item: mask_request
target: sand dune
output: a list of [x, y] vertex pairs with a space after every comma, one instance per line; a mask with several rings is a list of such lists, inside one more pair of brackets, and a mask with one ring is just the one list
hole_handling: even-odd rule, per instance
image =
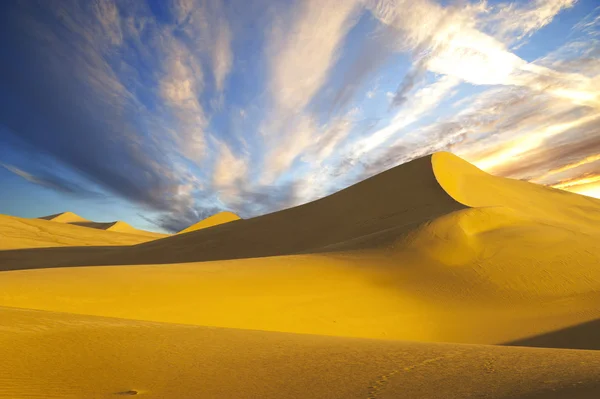
[[[435, 178], [431, 157], [424, 157], [380, 174], [332, 195], [307, 204], [251, 219], [243, 219], [183, 234], [179, 234], [158, 240], [154, 243], [128, 248], [100, 259], [88, 259], [83, 263], [77, 258], [78, 265], [168, 263], [259, 257], [321, 251], [329, 246], [366, 238], [393, 230], [396, 237], [411, 232], [421, 224], [466, 207], [452, 199], [442, 188]], [[61, 259], [56, 259], [46, 251], [42, 256], [35, 252], [30, 255], [39, 261], [38, 267], [73, 265], [68, 257], [61, 253]], [[32, 264], [31, 259], [23, 259], [23, 263]], [[0, 265], [4, 265], [1, 253]], [[21, 253], [24, 258], [29, 254]]]
[[[59, 223], [41, 219], [31, 219], [0, 215], [0, 255], [5, 256], [12, 252], [2, 250], [29, 248], [62, 247], [85, 246], [89, 247], [98, 246], [125, 246], [138, 244], [153, 239], [152, 236], [100, 230], [83, 227], [71, 222]], [[5, 261], [15, 265], [18, 260], [12, 259], [8, 256]], [[92, 248], [92, 253], [98, 252]]]
[[139, 235], [156, 238], [163, 238], [169, 236], [166, 234], [151, 232], [135, 228], [123, 221], [107, 222], [93, 222], [71, 212], [62, 212], [64, 213], [54, 214], [38, 218], [55, 222], [63, 223], [102, 230]]
[[91, 222], [91, 221], [80, 216], [72, 212], [65, 212], [39, 217], [38, 219], [48, 220], [51, 221], [63, 223], [82, 223]]
[[16, 309], [0, 309], [0, 317], [10, 328], [0, 328], [0, 398], [110, 398], [126, 396], [188, 399], [205, 398], [293, 398], [372, 399], [399, 398], [466, 399], [471, 398], [588, 399], [597, 398], [600, 391], [600, 352], [446, 344], [430, 344], [317, 336], [153, 323]]
[[[600, 325], [600, 201], [529, 183], [491, 176], [451, 154], [439, 153], [404, 164], [318, 201], [260, 217], [225, 223], [128, 247], [37, 248], [0, 251], [0, 305], [8, 327], [0, 327], [0, 336], [18, 344], [0, 350], [0, 356], [10, 360], [5, 398], [21, 389], [33, 398], [45, 389], [27, 379], [26, 365], [37, 365], [57, 396], [107, 397], [134, 391], [153, 397], [203, 397], [462, 398], [596, 398], [600, 393], [597, 352], [486, 346], [496, 344], [588, 349], [596, 349]], [[55, 368], [67, 376], [61, 383], [42, 365], [56, 355]], [[58, 359], [57, 351], [69, 340], [87, 344], [76, 345]], [[84, 367], [106, 370], [85, 381]], [[156, 379], [156, 367], [178, 366], [160, 374], [164, 380]], [[12, 360], [19, 350], [27, 361]], [[224, 378], [235, 378], [236, 384], [225, 384]], [[117, 368], [108, 359], [119, 359]]]
[[231, 222], [240, 219], [239, 216], [231, 212], [221, 212], [207, 218], [184, 229], [179, 232], [178, 234], [188, 233], [189, 232], [207, 228], [222, 224]]

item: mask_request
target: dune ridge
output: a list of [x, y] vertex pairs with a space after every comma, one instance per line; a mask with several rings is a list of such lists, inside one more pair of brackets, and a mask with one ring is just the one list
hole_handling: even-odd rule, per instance
[[[22, 218], [4, 215], [0, 215], [0, 257], [4, 259], [3, 262], [17, 266], [23, 263], [18, 258], [34, 248], [47, 249], [67, 249], [67, 258], [69, 257], [68, 253], [72, 254], [75, 247], [83, 247], [94, 253], [98, 253], [98, 248], [135, 245], [152, 239], [155, 237], [138, 234], [132, 234], [125, 232], [107, 231], [103, 229], [94, 229], [79, 225], [79, 223], [94, 223], [92, 222], [80, 222], [58, 223], [52, 220]], [[16, 258], [10, 254], [17, 254]]]
[[65, 212], [37, 218], [39, 219], [68, 224], [84, 227], [116, 232], [139, 235], [157, 238], [163, 238], [168, 236], [168, 234], [157, 233], [134, 228], [134, 227], [123, 221], [105, 222], [94, 222], [84, 218], [72, 212]]
[[182, 234], [198, 230], [203, 229], [230, 222], [235, 221], [241, 218], [237, 215], [228, 211], [224, 211], [211, 216], [200, 221], [178, 232], [177, 234]]
[[53, 221], [63, 223], [83, 223], [90, 222], [90, 220], [84, 218], [70, 211], [60, 213], [39, 217], [38, 219]]

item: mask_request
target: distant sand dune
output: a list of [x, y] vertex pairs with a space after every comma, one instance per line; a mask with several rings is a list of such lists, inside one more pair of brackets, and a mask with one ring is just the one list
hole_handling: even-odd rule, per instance
[[[93, 223], [91, 222], [74, 222], [62, 223], [41, 219], [29, 219], [0, 215], [0, 256], [16, 268], [22, 263], [11, 257], [9, 249], [13, 250], [27, 248], [27, 251], [33, 251], [33, 248], [56, 247], [91, 246], [125, 246], [138, 244], [153, 239], [153, 236], [134, 234], [123, 232], [106, 231], [102, 229], [92, 229], [80, 226], [79, 223]], [[17, 252], [22, 255], [27, 253]], [[92, 249], [92, 253], [97, 252]]]
[[[0, 327], [0, 358], [12, 359], [0, 367], [0, 388], [3, 374], [9, 376], [0, 397], [13, 397], [20, 389], [32, 398], [49, 392], [59, 397], [108, 397], [133, 391], [151, 397], [201, 397], [378, 398], [467, 398], [590, 399], [600, 397], [600, 352], [472, 345], [462, 344], [497, 344], [596, 349], [600, 303], [600, 201], [525, 182], [491, 176], [450, 153], [438, 153], [399, 166], [325, 198], [301, 206], [251, 219], [242, 219], [131, 246], [39, 248], [0, 251], [0, 307], [0, 318], [11, 321]], [[62, 370], [66, 380], [57, 383], [50, 370]], [[28, 375], [38, 375], [42, 383], [33, 383]], [[76, 367], [77, 359], [85, 359], [85, 367]], [[70, 229], [94, 230], [68, 224]]]
[[240, 219], [239, 216], [231, 212], [221, 212], [211, 216], [182, 230], [178, 234], [188, 233], [189, 232], [207, 228], [222, 224], [231, 222]]
[[146, 236], [156, 238], [163, 238], [168, 236], [168, 234], [156, 233], [138, 229], [135, 228], [123, 221], [107, 222], [93, 222], [71, 212], [62, 212], [64, 213], [54, 214], [38, 218], [55, 222], [70, 224], [85, 227], [109, 231]]
[[46, 216], [40, 217], [39, 219], [47, 220], [56, 222], [65, 223], [86, 223], [90, 221], [72, 212], [61, 212], [63, 213], [54, 214]]

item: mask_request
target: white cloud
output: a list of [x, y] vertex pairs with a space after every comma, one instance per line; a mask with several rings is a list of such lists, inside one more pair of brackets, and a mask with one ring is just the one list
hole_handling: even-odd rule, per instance
[[486, 26], [491, 26], [491, 30], [493, 34], [511, 42], [518, 41], [531, 34], [550, 23], [558, 13], [567, 8], [573, 7], [577, 0], [531, 0], [519, 5], [507, 2], [498, 4], [491, 6], [486, 9], [487, 17], [482, 18], [482, 23]]
[[282, 173], [286, 171], [301, 154], [314, 143], [314, 135], [317, 130], [317, 126], [311, 116], [306, 114], [299, 114], [292, 117], [279, 125], [280, 131], [284, 134], [275, 138], [267, 138], [267, 143], [272, 143], [267, 148], [265, 152], [265, 162], [260, 180], [260, 184], [267, 185], [273, 183]]
[[261, 184], [270, 184], [286, 170], [305, 151], [318, 139], [321, 129], [306, 107], [327, 81], [331, 69], [337, 61], [339, 50], [348, 32], [356, 22], [357, 13], [361, 10], [358, 1], [351, 0], [340, 2], [332, 0], [308, 0], [297, 4], [292, 8], [287, 16], [280, 16], [269, 33], [267, 51], [270, 64], [269, 91], [274, 106], [261, 125], [266, 147]]
[[174, 38], [169, 38], [169, 44], [165, 58], [165, 72], [160, 81], [160, 94], [165, 104], [170, 110], [176, 120], [177, 125], [175, 129], [175, 140], [183, 154], [191, 160], [198, 161], [204, 156], [205, 142], [204, 134], [207, 124], [207, 120], [200, 102], [199, 98], [203, 88], [203, 75], [201, 65], [193, 56], [188, 54], [187, 49]]
[[111, 1], [105, 0], [101, 0], [93, 3], [92, 6], [103, 30], [103, 34], [107, 37], [112, 45], [120, 45], [123, 41], [123, 34], [121, 30], [121, 19], [117, 5]]
[[[549, 93], [577, 104], [596, 107], [600, 104], [598, 83], [581, 74], [559, 72], [546, 67], [525, 61], [507, 49], [502, 41], [478, 29], [478, 25], [483, 21], [489, 24], [505, 24], [492, 26], [492, 30], [504, 38], [509, 34], [524, 36], [549, 23], [557, 13], [574, 3], [568, 0], [537, 1], [522, 9], [504, 3], [489, 9], [486, 3], [468, 4], [462, 7], [442, 7], [435, 3], [424, 0], [415, 2], [403, 0], [373, 0], [366, 3], [374, 16], [384, 23], [398, 29], [405, 49], [412, 51], [414, 60], [412, 71], [407, 74], [394, 97], [393, 104], [404, 106], [387, 126], [358, 142], [356, 147], [368, 152], [381, 145], [403, 128], [415, 122], [429, 111], [461, 81], [477, 85], [521, 86], [539, 92]], [[412, 93], [427, 70], [445, 76], [433, 85]], [[503, 13], [499, 22], [492, 18], [484, 18], [490, 10]]]
[[[429, 1], [408, 2], [405, 0], [383, 0], [369, 2], [372, 13], [384, 23], [397, 28], [401, 33], [406, 49], [413, 52], [416, 68], [455, 77], [467, 82], [478, 85], [522, 85], [537, 89], [536, 84], [541, 79], [552, 84], [567, 85], [574, 78], [527, 62], [508, 50], [504, 42], [477, 28], [482, 22], [488, 24], [501, 23], [484, 15], [491, 11], [500, 12], [505, 16], [497, 18], [505, 25], [490, 28], [494, 31], [502, 31], [501, 39], [514, 40], [514, 36], [508, 39], [504, 36], [509, 33], [524, 35], [529, 34], [549, 23], [559, 11], [575, 3], [571, 0], [553, 0], [537, 1], [523, 9], [503, 3], [488, 9], [486, 3], [468, 4], [463, 7], [444, 7]], [[581, 91], [580, 82], [575, 81], [576, 89], [568, 88], [564, 89]], [[564, 95], [561, 91], [557, 90], [557, 95]]]
[[233, 63], [232, 41], [233, 37], [228, 19], [225, 14], [223, 3], [217, 0], [177, 0], [172, 4], [179, 23], [179, 27], [185, 34], [190, 46], [189, 50], [196, 55], [206, 54], [209, 58], [217, 92], [222, 92], [227, 77], [231, 71]]
[[430, 112], [459, 84], [459, 80], [455, 78], [446, 76], [441, 78], [432, 84], [420, 89], [410, 97], [402, 108], [396, 114], [388, 125], [361, 139], [353, 144], [352, 152], [357, 156], [361, 154], [369, 152], [383, 144], [406, 127], [411, 125]]
[[222, 92], [225, 80], [231, 70], [233, 61], [233, 55], [231, 47], [232, 33], [226, 24], [221, 23], [218, 27], [215, 42], [212, 51], [213, 68], [217, 90]]
[[285, 17], [278, 20], [269, 35], [268, 55], [271, 63], [271, 81], [269, 85], [271, 94], [277, 107], [292, 112], [302, 110], [324, 84], [331, 68], [337, 59], [338, 50], [350, 28], [354, 25], [356, 14], [360, 9], [356, 0], [337, 1], [333, 0], [306, 0], [299, 3], [290, 13], [294, 20], [290, 22]]
[[248, 158], [244, 155], [240, 156], [233, 153], [230, 147], [224, 141], [217, 143], [218, 153], [212, 177], [212, 185], [219, 195], [222, 201], [226, 202], [234, 202], [244, 188], [247, 182], [248, 166]]

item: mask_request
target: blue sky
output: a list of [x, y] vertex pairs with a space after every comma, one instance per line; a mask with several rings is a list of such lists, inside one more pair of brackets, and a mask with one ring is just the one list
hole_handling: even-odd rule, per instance
[[372, 0], [225, 1], [197, 0], [69, 0], [61, 1], [2, 1], [0, 14], [0, 213], [31, 218], [69, 210], [95, 221], [125, 220], [136, 227], [160, 231], [177, 231], [220, 210], [230, 210], [249, 218], [316, 199], [411, 159], [441, 150], [454, 152], [489, 172], [600, 197], [600, 11], [595, 0], [480, 1]]

